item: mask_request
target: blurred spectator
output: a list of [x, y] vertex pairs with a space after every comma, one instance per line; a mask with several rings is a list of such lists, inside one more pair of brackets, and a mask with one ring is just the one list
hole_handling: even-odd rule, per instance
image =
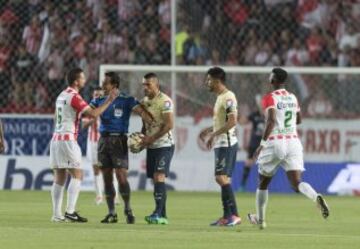
[[42, 31], [40, 25], [39, 20], [37, 16], [32, 16], [30, 24], [25, 27], [22, 38], [24, 42], [26, 45], [26, 49], [30, 54], [35, 55], [36, 55], [39, 49], [42, 36]]
[[25, 44], [19, 44], [19, 45], [15, 54], [11, 61], [12, 85], [13, 86], [12, 97], [13, 105], [18, 108], [28, 108], [32, 106], [33, 102], [33, 91], [34, 87], [33, 78], [35, 70], [37, 63], [36, 57], [29, 53], [26, 49]]
[[321, 88], [317, 88], [317, 90], [314, 94], [310, 99], [308, 103], [307, 109], [307, 113], [310, 117], [323, 118], [329, 117], [332, 113], [333, 109], [333, 106], [330, 100], [326, 97]]

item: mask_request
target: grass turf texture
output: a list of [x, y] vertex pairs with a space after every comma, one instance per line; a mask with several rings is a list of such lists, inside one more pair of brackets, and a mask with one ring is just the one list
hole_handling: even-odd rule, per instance
[[87, 192], [81, 193], [78, 205], [80, 214], [88, 218], [89, 222], [84, 224], [64, 223], [51, 223], [51, 206], [50, 191], [0, 191], [0, 248], [8, 249], [71, 248], [81, 249], [130, 248], [203, 248], [209, 249], [228, 248], [244, 248], [249, 249], [262, 248], [266, 249], [299, 248], [304, 249], [359, 248], [360, 242], [360, 199], [355, 197], [326, 197], [331, 212], [328, 221], [323, 219], [313, 203], [301, 195], [282, 195], [270, 194], [267, 219], [268, 228], [264, 230], [259, 230], [247, 222], [246, 215], [249, 211], [254, 211], [254, 194], [237, 194], [237, 201], [240, 213], [243, 221], [241, 225], [234, 227], [210, 227], [209, 223], [219, 217], [221, 213], [220, 197], [219, 193], [200, 193], [168, 192], [168, 205], [169, 225], [148, 225], [144, 220], [144, 216], [150, 214], [154, 207], [152, 192], [132, 192], [132, 203], [134, 212], [136, 216], [136, 225], [126, 225], [122, 205], [117, 206], [119, 224], [101, 224], [100, 221], [107, 212], [105, 203], [97, 207], [94, 203], [94, 194]]

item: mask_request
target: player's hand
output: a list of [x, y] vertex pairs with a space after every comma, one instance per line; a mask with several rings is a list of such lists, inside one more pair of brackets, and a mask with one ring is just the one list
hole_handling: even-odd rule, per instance
[[116, 88], [115, 88], [111, 90], [109, 94], [109, 97], [108, 97], [110, 101], [112, 101], [118, 97], [119, 95], [119, 90]]
[[212, 133], [206, 143], [206, 145], [209, 150], [213, 147], [213, 143], [215, 135], [214, 137]]
[[258, 160], [257, 159], [260, 153], [263, 148], [264, 147], [260, 145], [256, 150], [253, 157], [254, 160]]
[[154, 141], [153, 137], [149, 136], [145, 136], [143, 137], [142, 138], [141, 147], [147, 147], [152, 144], [155, 140]]
[[210, 133], [212, 129], [208, 128], [207, 128], [203, 130], [202, 130], [199, 136], [202, 141], [205, 142], [205, 140], [206, 136]]

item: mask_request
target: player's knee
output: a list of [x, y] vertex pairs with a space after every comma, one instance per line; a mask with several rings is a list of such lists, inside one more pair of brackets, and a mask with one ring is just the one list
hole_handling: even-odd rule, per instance
[[227, 176], [223, 175], [216, 175], [215, 178], [216, 182], [221, 186], [222, 186], [229, 183], [229, 180]]
[[165, 180], [165, 174], [163, 173], [155, 173], [153, 177], [153, 180], [156, 184], [156, 182], [164, 182]]

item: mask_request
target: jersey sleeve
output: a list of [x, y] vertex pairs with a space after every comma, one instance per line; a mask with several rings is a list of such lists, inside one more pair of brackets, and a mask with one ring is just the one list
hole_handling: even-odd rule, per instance
[[99, 98], [95, 98], [93, 99], [92, 99], [89, 105], [91, 106], [89, 107], [96, 108], [99, 106]]
[[173, 103], [171, 99], [169, 98], [168, 98], [164, 100], [162, 106], [162, 113], [166, 113], [173, 112]]
[[82, 112], [85, 108], [89, 106], [86, 101], [84, 101], [80, 94], [76, 94], [72, 97], [71, 101], [71, 105], [70, 103], [71, 107], [72, 107], [78, 112]]
[[236, 98], [234, 94], [229, 94], [223, 101], [223, 107], [225, 108], [226, 114], [235, 113], [237, 113], [237, 102]]
[[140, 104], [140, 103], [136, 98], [132, 97], [130, 97], [128, 101], [129, 107], [131, 111], [135, 106], [136, 106]]
[[267, 94], [269, 95], [265, 95], [262, 99], [262, 107], [264, 111], [268, 109], [269, 108], [275, 108], [275, 102], [271, 94]]

